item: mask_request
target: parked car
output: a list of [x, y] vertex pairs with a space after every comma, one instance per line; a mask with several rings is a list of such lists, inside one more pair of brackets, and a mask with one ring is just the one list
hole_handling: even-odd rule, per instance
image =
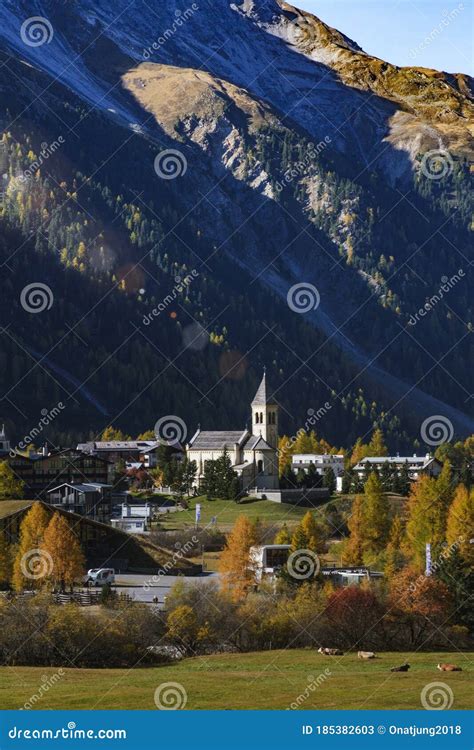
[[90, 569], [85, 577], [85, 583], [90, 586], [103, 586], [107, 584], [113, 584], [115, 581], [115, 570], [110, 568], [100, 568], [98, 569]]

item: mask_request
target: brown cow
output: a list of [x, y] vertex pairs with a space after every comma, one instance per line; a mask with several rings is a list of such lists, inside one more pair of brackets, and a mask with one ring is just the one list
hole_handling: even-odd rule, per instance
[[453, 672], [462, 671], [462, 668], [452, 664], [444, 663], [442, 664], [438, 664], [437, 667], [440, 671], [447, 672]]

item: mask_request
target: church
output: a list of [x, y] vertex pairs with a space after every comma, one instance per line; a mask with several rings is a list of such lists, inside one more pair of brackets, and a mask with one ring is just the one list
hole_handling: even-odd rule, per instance
[[277, 449], [278, 447], [278, 405], [271, 396], [267, 383], [265, 370], [263, 377], [251, 405], [252, 428], [238, 431], [205, 431], [198, 429], [186, 447], [187, 458], [196, 462], [197, 468], [196, 482], [198, 485], [203, 477], [206, 461], [214, 460], [220, 457], [226, 448], [234, 469], [241, 481], [242, 488], [247, 491], [254, 489], [261, 491], [278, 489], [279, 485]]

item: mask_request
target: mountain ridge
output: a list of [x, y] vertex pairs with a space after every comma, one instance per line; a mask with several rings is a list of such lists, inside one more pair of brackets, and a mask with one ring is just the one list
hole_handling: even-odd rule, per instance
[[[68, 148], [68, 190], [74, 190], [72, 174], [84, 172], [91, 104], [112, 129], [125, 127], [134, 141], [143, 141], [138, 151], [146, 174], [137, 179], [127, 162], [128, 175], [102, 165], [105, 186], [137, 190], [134, 212], [142, 215], [136, 228], [130, 218], [121, 250], [123, 263], [136, 263], [143, 253], [137, 246], [152, 220], [163, 221], [155, 202], [171, 201], [178, 216], [191, 214], [198, 227], [191, 228], [207, 238], [207, 248], [172, 229], [186, 246], [187, 262], [207, 263], [224, 253], [251, 276], [247, 287], [238, 292], [250, 301], [262, 283], [285, 303], [288, 287], [301, 280], [316, 285], [322, 294], [320, 308], [305, 318], [330, 341], [338, 343], [340, 353], [373, 379], [370, 388], [387, 393], [387, 408], [417, 383], [428, 389], [425, 395], [416, 387], [408, 407], [425, 416], [436, 407], [448, 411], [461, 434], [473, 429], [465, 394], [469, 376], [460, 356], [451, 363], [458, 390], [438, 366], [433, 374], [426, 344], [445, 347], [438, 356], [449, 356], [449, 341], [463, 342], [471, 313], [465, 290], [459, 287], [459, 300], [450, 300], [451, 311], [435, 310], [422, 335], [407, 329], [409, 317], [445, 274], [452, 275], [469, 252], [466, 154], [471, 147], [470, 102], [445, 79], [416, 70], [408, 84], [429, 93], [402, 109], [379, 92], [401, 70], [389, 65], [382, 71], [358, 45], [308, 14], [273, 0], [261, 4], [219, 2], [222, 19], [211, 28], [209, 22], [216, 4], [205, 3], [153, 52], [153, 61], [143, 61], [143, 53], [187, 6], [171, 0], [147, 8], [139, 2], [132, 19], [124, 13], [125, 4], [85, 2], [65, 9], [49, 2], [7, 3], [0, 11], [0, 35], [20, 65], [31, 65], [47, 82], [45, 95], [42, 82], [27, 108], [33, 119], [51, 126], [56, 114], [68, 124], [60, 99], [71, 109], [81, 109], [74, 96], [86, 103], [74, 127], [86, 135], [79, 154]], [[25, 8], [50, 17], [55, 35], [49, 44], [29, 48], [17, 40]], [[448, 148], [453, 163], [445, 189], [424, 179], [420, 166], [425, 148]], [[176, 148], [187, 158], [187, 173], [178, 180], [160, 184], [152, 168], [154, 150]], [[446, 110], [440, 123], [430, 112], [447, 85]], [[363, 81], [367, 91], [352, 86], [362, 64], [375, 80]], [[291, 311], [277, 310], [283, 330], [292, 330]], [[239, 346], [239, 325], [235, 320], [226, 346]], [[85, 273], [96, 273], [87, 256], [97, 251], [86, 240]], [[327, 45], [337, 45], [339, 59], [329, 67]], [[98, 158], [107, 159], [106, 141], [93, 145]], [[12, 83], [2, 76], [3, 100], [13, 93]], [[449, 382], [451, 404], [436, 400]], [[208, 307], [206, 282], [198, 282], [204, 309]], [[415, 353], [421, 360], [417, 372], [411, 373], [408, 364]], [[315, 43], [326, 62], [310, 59]], [[461, 89], [469, 79], [456, 76], [452, 79]], [[49, 174], [53, 185], [65, 164]], [[77, 253], [66, 238], [67, 254]], [[434, 225], [434, 239], [423, 222]], [[300, 358], [301, 341], [292, 342]], [[20, 221], [12, 209], [9, 221]], [[86, 47], [78, 61], [73, 54]]]

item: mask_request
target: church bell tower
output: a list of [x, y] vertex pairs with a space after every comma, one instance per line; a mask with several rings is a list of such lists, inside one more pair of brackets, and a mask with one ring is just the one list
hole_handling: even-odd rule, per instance
[[265, 369], [263, 377], [251, 405], [252, 413], [252, 434], [261, 436], [274, 449], [278, 449], [278, 406], [275, 401], [269, 394], [269, 390], [267, 384]]

